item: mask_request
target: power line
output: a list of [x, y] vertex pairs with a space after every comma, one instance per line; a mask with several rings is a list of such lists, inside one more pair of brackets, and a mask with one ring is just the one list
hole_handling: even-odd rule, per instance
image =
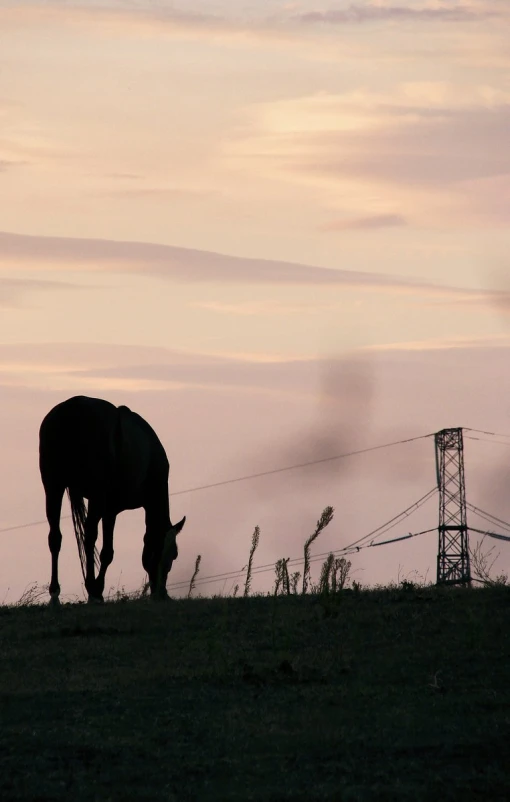
[[470, 531], [473, 531], [495, 539], [502, 540], [510, 543], [510, 536], [508, 536], [492, 532], [488, 530], [482, 530], [470, 527]]
[[484, 511], [472, 504], [467, 502], [466, 506], [473, 512], [477, 515], [491, 523], [495, 523], [495, 522], [504, 528], [510, 531], [510, 524], [499, 518], [498, 517]]
[[[0, 529], [0, 533], [12, 531], [32, 527], [38, 525], [45, 524], [47, 523], [46, 519], [40, 519], [42, 520], [21, 524], [7, 527]], [[71, 518], [70, 514], [65, 516], [62, 516], [62, 518]]]
[[[359, 545], [376, 536], [380, 536], [400, 523], [401, 519], [406, 517], [421, 506], [435, 494], [436, 489], [434, 488], [422, 497], [396, 516], [349, 545], [338, 549], [312, 555], [309, 562], [315, 562], [326, 557], [331, 553], [335, 555], [356, 553], [363, 549], [383, 544], [374, 543]], [[246, 569], [241, 569], [203, 577], [196, 580], [196, 585], [205, 584], [222, 580], [235, 579], [244, 575]], [[274, 562], [262, 565], [256, 566], [252, 569], [252, 575], [274, 570]], [[183, 580], [167, 585], [171, 589], [176, 589], [190, 585], [188, 580]], [[304, 562], [304, 556], [289, 559], [288, 564], [292, 566]], [[424, 534], [434, 530], [426, 530], [416, 534]], [[406, 539], [411, 536], [406, 534], [405, 538], [398, 538], [394, 540]], [[395, 541], [385, 541], [389, 543]]]
[[468, 427], [462, 427], [467, 431], [469, 431], [477, 433], [482, 434], [493, 436], [510, 438], [510, 434], [506, 434], [498, 433], [482, 430], [480, 430]]
[[499, 440], [489, 439], [485, 437], [474, 437], [469, 435], [465, 435], [465, 439], [468, 439], [473, 441], [484, 442], [498, 444], [508, 447], [510, 447], [510, 442], [501, 441]]
[[[172, 498], [176, 496], [191, 493], [266, 476], [307, 467], [323, 463], [363, 454], [390, 447], [432, 437], [433, 433], [414, 437], [344, 453], [328, 457], [265, 471], [208, 484], [202, 485], [170, 493]], [[37, 521], [0, 528], [0, 534], [7, 532], [44, 524], [46, 523], [45, 518]], [[66, 515], [61, 518], [66, 519], [72, 516]]]
[[328, 457], [265, 471], [214, 483], [199, 486], [184, 490], [173, 492], [172, 497], [183, 494], [212, 488], [237, 482], [244, 481], [288, 471], [302, 468], [366, 453], [427, 438], [433, 436], [433, 432], [428, 434], [414, 437], [366, 448]]
[[436, 531], [436, 527], [416, 533], [410, 534], [396, 538], [376, 543], [372, 543], [369, 547], [374, 547], [386, 545], [392, 543], [409, 539], [425, 534], [429, 533], [433, 531]]
[[[403, 536], [379, 543], [371, 543], [349, 551], [348, 547], [342, 550], [331, 551], [321, 555], [314, 555], [310, 557], [309, 564], [314, 563], [322, 560], [331, 553], [337, 556], [341, 553], [347, 556], [369, 548], [385, 545], [404, 540], [414, 538], [437, 530], [433, 528], [416, 533]], [[195, 586], [210, 584], [216, 582], [234, 580], [245, 576], [245, 571], [234, 571], [224, 574], [200, 578], [194, 581]], [[258, 574], [267, 573], [274, 570], [275, 564], [273, 563], [265, 567], [257, 567], [252, 570], [252, 576]], [[185, 587], [189, 587], [189, 580], [183, 580], [167, 586], [169, 590], [177, 590]], [[299, 557], [288, 561], [287, 565], [294, 567], [304, 562], [304, 557]]]
[[399, 514], [360, 539], [351, 544], [348, 548], [356, 547], [358, 544], [366, 540], [377, 533], [381, 535], [400, 523], [401, 519], [407, 517], [433, 496], [436, 492], [436, 488], [434, 487], [423, 496]]

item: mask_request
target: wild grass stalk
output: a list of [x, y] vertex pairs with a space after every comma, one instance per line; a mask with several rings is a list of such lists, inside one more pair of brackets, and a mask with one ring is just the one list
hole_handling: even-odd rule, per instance
[[501, 585], [507, 585], [509, 577], [505, 572], [495, 576], [491, 576], [495, 564], [501, 553], [494, 554], [495, 545], [488, 549], [484, 550], [484, 543], [487, 535], [484, 535], [474, 548], [470, 549], [471, 566], [473, 579], [486, 586]]
[[312, 533], [306, 541], [304, 547], [304, 564], [303, 575], [302, 594], [306, 594], [310, 580], [310, 549], [311, 545], [317, 538], [324, 528], [329, 525], [334, 515], [334, 508], [328, 505], [323, 511], [317, 523], [315, 531]]
[[342, 557], [335, 558], [334, 554], [330, 553], [322, 565], [321, 573], [318, 588], [318, 592], [322, 594], [327, 593], [335, 593], [343, 589], [347, 583], [351, 567], [351, 562]]
[[245, 582], [244, 595], [246, 598], [249, 595], [251, 582], [252, 568], [254, 554], [257, 548], [259, 543], [260, 533], [260, 529], [258, 525], [256, 525], [252, 537], [252, 544], [250, 552], [249, 561], [247, 567], [247, 573]]
[[298, 586], [299, 580], [301, 576], [301, 572], [297, 571], [293, 573], [292, 574], [290, 578], [290, 585], [291, 593], [293, 594], [297, 594], [298, 592]]
[[290, 595], [290, 582], [288, 570], [288, 563], [290, 558], [282, 558], [275, 563], [275, 572], [276, 576], [274, 590], [273, 592], [275, 597], [279, 594], [284, 595]]
[[13, 605], [15, 607], [23, 607], [33, 605], [39, 603], [40, 599], [48, 594], [48, 585], [40, 586], [36, 581], [26, 587], [21, 596]]
[[188, 594], [188, 598], [191, 598], [193, 591], [195, 587], [195, 581], [199, 571], [201, 559], [201, 555], [199, 554], [196, 559], [195, 568], [190, 582]]

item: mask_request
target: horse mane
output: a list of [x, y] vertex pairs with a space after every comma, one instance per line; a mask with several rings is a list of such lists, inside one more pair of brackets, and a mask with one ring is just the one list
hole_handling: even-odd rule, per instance
[[[78, 494], [72, 487], [68, 487], [67, 491], [71, 508], [73, 525], [77, 543], [82, 573], [84, 581], [86, 577], [86, 562], [85, 539], [85, 523], [87, 511], [84, 498]], [[94, 560], [96, 569], [100, 569], [100, 559], [98, 550], [94, 546]]]

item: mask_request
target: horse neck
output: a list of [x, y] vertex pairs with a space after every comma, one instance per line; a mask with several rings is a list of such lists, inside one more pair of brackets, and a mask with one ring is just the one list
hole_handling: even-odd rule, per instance
[[145, 505], [146, 519], [146, 524], [148, 529], [159, 530], [166, 532], [170, 529], [171, 524], [170, 520], [169, 499], [167, 487], [158, 492], [154, 491], [150, 493]]

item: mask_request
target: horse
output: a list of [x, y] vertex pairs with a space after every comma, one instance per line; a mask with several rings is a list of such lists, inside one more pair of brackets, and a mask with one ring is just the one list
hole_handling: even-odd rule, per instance
[[[146, 529], [141, 563], [148, 575], [151, 597], [167, 599], [166, 583], [173, 561], [178, 557], [177, 536], [184, 526], [186, 516], [176, 524], [171, 524], [168, 486], [169, 464], [164, 448], [153, 429], [142, 417], [125, 406], [117, 407], [105, 400], [83, 396], [75, 396], [53, 407], [41, 423], [39, 434], [39, 464], [46, 504], [46, 515], [50, 529], [48, 538], [52, 568], [49, 588], [50, 603], [59, 604], [58, 560], [62, 539], [60, 520], [63, 496], [67, 489], [82, 571], [89, 602], [103, 601], [106, 570], [114, 558], [113, 539], [116, 516], [124, 510], [144, 508]], [[96, 544], [99, 521], [102, 521], [102, 549], [98, 555]]]

